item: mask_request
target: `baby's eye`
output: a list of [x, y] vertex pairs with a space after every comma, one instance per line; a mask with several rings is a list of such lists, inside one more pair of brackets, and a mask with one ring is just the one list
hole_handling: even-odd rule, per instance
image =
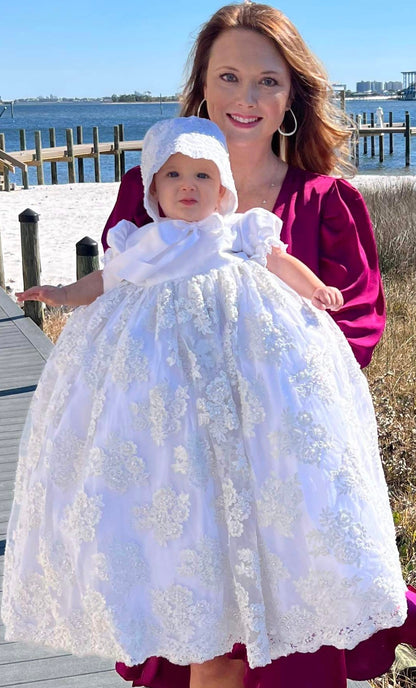
[[197, 177], [201, 179], [208, 179], [210, 178], [208, 174], [203, 172], [199, 172], [198, 174], [197, 172]]
[[266, 86], [270, 87], [278, 85], [277, 84], [277, 80], [271, 77], [266, 77], [262, 79], [261, 83]]
[[178, 172], [174, 171], [170, 171], [167, 173], [167, 177], [171, 177], [174, 178], [179, 176]]
[[236, 82], [237, 80], [237, 78], [235, 74], [231, 73], [223, 73], [225, 74], [221, 74], [220, 77], [221, 79], [227, 82]]

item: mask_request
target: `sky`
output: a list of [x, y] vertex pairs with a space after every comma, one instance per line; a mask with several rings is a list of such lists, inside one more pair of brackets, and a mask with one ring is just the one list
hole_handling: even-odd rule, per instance
[[[186, 58], [201, 25], [224, 3], [211, 0], [79, 0], [21, 0], [17, 3], [0, 0], [1, 46], [0, 77], [0, 97], [5, 100], [52, 95], [60, 97], [99, 97], [117, 94], [150, 91], [152, 95], [173, 95], [181, 90]], [[282, 0], [278, 3], [268, 3], [281, 10], [293, 21], [310, 47], [325, 65], [332, 83], [344, 83], [353, 91], [360, 80], [401, 81], [401, 71], [416, 70], [416, 6], [414, 0], [403, 0], [397, 5], [391, 0], [377, 0], [373, 3], [363, 0], [341, 1]]]

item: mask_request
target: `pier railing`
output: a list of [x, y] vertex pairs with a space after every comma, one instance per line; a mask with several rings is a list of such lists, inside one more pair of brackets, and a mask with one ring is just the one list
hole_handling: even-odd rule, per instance
[[[35, 132], [35, 149], [26, 149], [26, 130], [20, 130], [20, 151], [6, 152], [6, 144], [4, 134], [0, 134], [0, 190], [10, 191], [11, 187], [10, 180], [10, 173], [15, 174], [16, 168], [21, 170], [22, 185], [25, 189], [29, 188], [28, 168], [32, 166], [36, 167], [37, 185], [44, 185], [44, 164], [50, 164], [51, 184], [58, 184], [57, 163], [67, 163], [69, 183], [84, 182], [84, 160], [90, 158], [94, 159], [94, 182], [101, 182], [100, 155], [110, 155], [114, 156], [114, 181], [120, 181], [125, 171], [125, 152], [142, 150], [142, 140], [125, 141], [124, 136], [124, 125], [115, 125], [113, 141], [100, 143], [98, 127], [93, 127], [91, 143], [83, 143], [83, 131], [81, 126], [76, 127], [76, 139], [75, 143], [73, 128], [66, 129], [66, 145], [56, 146], [56, 136], [54, 127], [49, 129], [49, 147], [43, 147], [40, 130]], [[416, 135], [416, 126], [411, 126], [410, 113], [405, 112], [405, 122], [393, 122], [393, 116], [390, 111], [387, 121], [380, 126], [375, 124], [375, 113], [358, 115], [352, 120], [350, 149], [352, 162], [359, 168], [360, 155], [376, 156], [376, 146], [380, 163], [384, 162], [386, 141], [388, 141], [388, 154], [394, 154], [394, 136], [400, 135], [405, 138], [404, 157], [404, 167], [411, 165], [411, 138]], [[359, 150], [361, 141], [363, 150]]]

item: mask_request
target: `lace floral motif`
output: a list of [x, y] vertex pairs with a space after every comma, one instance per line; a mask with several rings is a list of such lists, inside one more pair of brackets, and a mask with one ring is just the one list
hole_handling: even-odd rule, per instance
[[157, 446], [163, 446], [168, 435], [177, 433], [181, 428], [181, 424], [187, 410], [188, 391], [186, 387], [178, 386], [174, 392], [170, 390], [167, 383], [155, 386], [149, 390], [149, 402], [131, 403], [131, 410], [134, 418], [133, 422], [136, 429], [141, 430], [145, 430], [149, 428], [153, 440]]
[[104, 448], [95, 447], [90, 451], [89, 458], [89, 463], [91, 474], [98, 476], [102, 476], [106, 484], [110, 489], [123, 493], [130, 489], [132, 483], [138, 485], [142, 485], [147, 482], [149, 477], [144, 460], [138, 456], [138, 450], [136, 445], [131, 441], [123, 441], [122, 437], [111, 434], [106, 437], [107, 442]]
[[66, 507], [64, 514], [64, 519], [62, 525], [63, 529], [70, 531], [74, 541], [85, 542], [92, 542], [95, 536], [96, 527], [100, 520], [102, 514], [103, 500], [101, 496], [94, 496], [90, 497], [84, 492], [79, 492], [76, 496], [74, 501], [71, 505]]
[[240, 537], [244, 531], [244, 523], [250, 516], [252, 509], [252, 497], [248, 490], [244, 489], [238, 492], [230, 479], [225, 479], [222, 484], [223, 494], [217, 500], [216, 506], [217, 508], [217, 515], [224, 520], [227, 526], [229, 534], [233, 537]]
[[272, 474], [264, 483], [260, 491], [262, 497], [257, 501], [258, 515], [261, 526], [268, 527], [272, 525], [281, 534], [287, 537], [293, 536], [292, 526], [295, 521], [300, 515], [300, 507], [303, 497], [302, 491], [298, 482], [297, 476], [284, 482]]
[[44, 538], [40, 538], [39, 543], [39, 553], [37, 559], [39, 564], [42, 568], [46, 584], [49, 588], [55, 591], [58, 596], [61, 596], [68, 584], [74, 584], [75, 580], [75, 572], [73, 564], [70, 557], [63, 544], [59, 542], [51, 542]]
[[196, 577], [203, 585], [210, 586], [215, 586], [221, 583], [224, 569], [223, 558], [220, 550], [216, 541], [207, 537], [205, 537], [196, 544], [196, 549], [185, 549], [180, 552], [180, 563], [177, 568], [179, 574], [186, 577]]
[[370, 547], [371, 540], [364, 527], [361, 523], [354, 520], [351, 514], [344, 510], [336, 510], [324, 509], [321, 513], [320, 519], [321, 527], [315, 531], [311, 532], [308, 538], [312, 546], [313, 555], [325, 555], [332, 553], [340, 563], [360, 565], [360, 560], [364, 551]]
[[161, 546], [166, 546], [169, 540], [176, 539], [182, 535], [183, 531], [183, 524], [188, 520], [190, 513], [190, 498], [188, 494], [184, 493], [177, 494], [170, 488], [161, 488], [154, 493], [152, 501], [152, 505], [148, 505], [140, 507], [135, 507], [133, 511], [136, 527], [140, 530], [152, 530], [155, 539]]
[[326, 403], [331, 403], [335, 398], [336, 391], [333, 383], [331, 359], [329, 352], [324, 349], [315, 347], [310, 347], [304, 355], [304, 367], [295, 374], [288, 377], [290, 382], [293, 384], [298, 394], [305, 398], [315, 394]]
[[197, 399], [198, 421], [201, 426], [208, 426], [209, 431], [215, 441], [220, 443], [226, 441], [229, 432], [238, 428], [239, 424], [238, 416], [232, 396], [232, 392], [225, 373], [221, 372], [214, 380], [207, 385], [204, 397]]
[[295, 348], [295, 341], [287, 329], [282, 325], [276, 325], [273, 321], [272, 315], [268, 313], [260, 313], [256, 318], [248, 317], [245, 320], [245, 325], [247, 332], [247, 342], [246, 355], [253, 359], [262, 361], [271, 357], [278, 365], [283, 353]]
[[193, 593], [189, 588], [181, 585], [172, 585], [164, 590], [152, 590], [152, 610], [162, 627], [164, 637], [174, 638], [177, 645], [176, 651], [180, 652], [180, 647], [187, 646], [195, 640], [197, 635], [202, 635], [202, 639], [206, 642], [202, 645], [206, 647], [209, 636], [216, 633], [216, 616], [210, 604], [203, 600], [195, 600]]
[[66, 428], [55, 434], [54, 440], [48, 439], [45, 448], [45, 465], [49, 468], [51, 479], [56, 485], [65, 490], [77, 484], [82, 473], [83, 467], [83, 451], [85, 446], [85, 442], [74, 434], [70, 428]]
[[299, 460], [305, 463], [319, 465], [322, 461], [326, 459], [329, 453], [333, 448], [333, 443], [324, 425], [314, 422], [314, 416], [308, 412], [300, 412], [295, 415], [286, 409], [284, 428], [290, 428], [290, 432], [282, 433], [280, 437], [281, 445], [281, 451], [286, 452], [293, 452]]
[[36, 482], [32, 487], [27, 490], [26, 497], [22, 507], [22, 526], [24, 522], [25, 527], [29, 530], [39, 527], [44, 517], [45, 506], [46, 502], [46, 491], [44, 486], [40, 482]]
[[126, 390], [132, 382], [145, 382], [148, 378], [149, 374], [148, 369], [149, 364], [148, 359], [143, 352], [144, 346], [142, 340], [132, 338], [132, 336], [124, 335], [118, 343], [117, 352], [113, 362], [112, 371], [113, 380]]
[[254, 437], [254, 427], [264, 421], [265, 417], [265, 411], [259, 399], [256, 395], [248, 380], [240, 374], [238, 376], [238, 387], [240, 396], [242, 427], [245, 436], [250, 437]]
[[131, 590], [137, 586], [141, 586], [145, 583], [149, 582], [150, 578], [149, 568], [142, 551], [142, 548], [136, 543], [132, 542], [123, 544], [114, 541], [111, 545], [109, 556], [103, 553], [95, 555], [96, 576], [103, 580], [109, 581], [113, 592], [117, 595], [124, 598], [130, 594]]
[[187, 476], [191, 483], [198, 486], [206, 485], [210, 477], [213, 467], [213, 453], [207, 440], [196, 435], [189, 439], [186, 447], [182, 445], [175, 447], [173, 452], [175, 461], [172, 465], [174, 472]]

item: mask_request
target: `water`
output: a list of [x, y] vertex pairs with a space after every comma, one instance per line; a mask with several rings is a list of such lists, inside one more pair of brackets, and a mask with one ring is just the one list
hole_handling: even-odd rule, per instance
[[[0, 132], [5, 134], [6, 151], [20, 151], [19, 129], [24, 129], [26, 133], [26, 148], [35, 149], [34, 131], [41, 131], [42, 147], [49, 147], [49, 128], [55, 128], [56, 138], [56, 145], [66, 145], [66, 128], [73, 128], [75, 144], [76, 140], [76, 126], [83, 126], [83, 139], [86, 144], [93, 141], [93, 126], [99, 127], [99, 141], [104, 142], [114, 141], [114, 126], [124, 124], [124, 140], [142, 140], [148, 128], [158, 120], [178, 116], [180, 106], [176, 103], [162, 103], [129, 104], [118, 103], [114, 104], [94, 103], [17, 103], [14, 107], [14, 119], [12, 119], [9, 108], [0, 119]], [[114, 157], [110, 155], [100, 155], [101, 178], [103, 182], [114, 181]], [[85, 181], [94, 182], [94, 159], [84, 159], [84, 173]], [[126, 170], [140, 163], [140, 152], [126, 152]], [[68, 183], [68, 166], [64, 163], [57, 163], [59, 183]], [[36, 185], [36, 167], [29, 167], [29, 184]], [[44, 163], [45, 184], [51, 183], [50, 164]], [[21, 172], [17, 169], [15, 175], [10, 175], [10, 181], [21, 185]]]
[[[114, 140], [114, 125], [123, 124], [125, 140], [141, 140], [148, 128], [158, 120], [179, 115], [179, 107], [177, 103], [110, 104], [91, 102], [93, 103], [19, 103], [15, 105], [13, 120], [8, 109], [0, 119], [0, 133], [5, 133], [6, 151], [16, 151], [20, 149], [19, 130], [23, 128], [26, 132], [26, 148], [35, 148], [34, 132], [40, 129], [43, 147], [49, 147], [49, 128], [54, 127], [56, 132], [56, 145], [66, 145], [66, 128], [72, 128], [74, 132], [74, 141], [76, 141], [76, 127], [80, 124], [83, 128], [84, 143], [92, 143], [92, 128], [98, 125], [100, 141], [105, 142]], [[361, 155], [362, 142], [360, 146], [360, 160], [359, 173], [364, 174], [416, 174], [416, 144], [413, 139], [411, 166], [406, 168], [404, 164], [404, 136], [394, 135], [394, 155], [389, 155], [387, 136], [385, 143], [385, 160], [381, 166], [378, 160], [378, 141], [376, 145], [376, 157]], [[416, 101], [374, 100], [351, 100], [346, 103], [347, 112], [353, 115], [366, 112], [368, 121], [370, 112], [375, 112], [378, 106], [382, 106], [387, 122], [389, 110], [393, 112], [393, 122], [404, 122], [404, 114], [407, 109], [410, 113], [412, 126], [416, 126]], [[114, 181], [114, 159], [112, 155], [105, 156], [101, 155], [100, 160], [102, 182]], [[94, 164], [92, 159], [84, 159], [84, 173], [86, 181], [94, 181]], [[127, 152], [126, 157], [126, 169], [138, 164], [140, 160], [140, 152]], [[68, 182], [67, 164], [58, 163], [58, 178], [60, 183]], [[36, 185], [36, 168], [29, 167], [29, 184]], [[10, 175], [10, 181], [21, 185], [21, 175], [18, 169], [15, 175]], [[44, 164], [45, 183], [50, 183], [50, 164]]]
[[[411, 163], [410, 167], [405, 167], [405, 137], [400, 134], [393, 135], [394, 153], [389, 155], [389, 137], [385, 135], [384, 148], [384, 161], [381, 165], [378, 158], [378, 141], [376, 136], [376, 155], [372, 158], [370, 154], [370, 139], [368, 139], [368, 152], [366, 156], [362, 155], [363, 145], [363, 140], [360, 136], [360, 157], [358, 171], [361, 174], [401, 175], [416, 174], [416, 137], [411, 137]], [[378, 106], [382, 107], [384, 114], [384, 122], [388, 123], [389, 112], [393, 112], [393, 123], [404, 123], [406, 110], [410, 113], [411, 126], [416, 127], [416, 101], [354, 99], [346, 101], [346, 110], [348, 114], [354, 115], [366, 113], [368, 123], [370, 119], [370, 113], [375, 113]]]

